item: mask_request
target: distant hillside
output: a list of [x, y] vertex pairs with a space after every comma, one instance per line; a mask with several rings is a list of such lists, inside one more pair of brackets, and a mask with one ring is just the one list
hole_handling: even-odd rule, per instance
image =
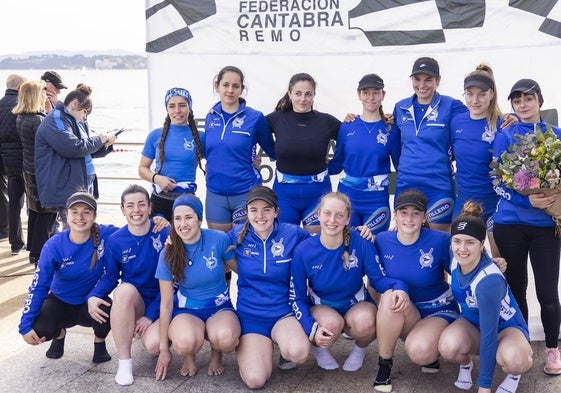
[[52, 54], [38, 54], [26, 56], [18, 55], [2, 57], [0, 61], [0, 69], [8, 70], [31, 69], [43, 70], [48, 69], [55, 69], [59, 70], [70, 69], [79, 69], [85, 67], [89, 69], [147, 69], [146, 56], [125, 54], [121, 55], [98, 54], [89, 56], [82, 54], [70, 54], [66, 55]]

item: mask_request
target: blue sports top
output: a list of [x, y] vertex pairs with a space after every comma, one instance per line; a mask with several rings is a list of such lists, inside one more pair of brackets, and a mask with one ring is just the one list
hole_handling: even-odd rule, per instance
[[257, 145], [258, 143], [271, 159], [275, 160], [274, 141], [265, 118], [262, 113], [247, 106], [245, 99], [240, 99], [240, 105], [236, 114], [229, 114], [223, 111], [220, 102], [216, 104], [206, 116], [205, 129], [206, 134], [205, 151], [207, 162], [207, 168], [206, 183], [207, 189], [214, 193], [225, 196], [233, 196], [245, 193], [255, 186], [262, 183], [262, 179], [259, 169], [255, 167], [253, 161], [258, 154]]
[[[272, 318], [279, 318], [292, 312], [289, 300], [290, 280], [290, 267], [294, 249], [301, 242], [311, 236], [309, 232], [296, 225], [275, 221], [273, 230], [265, 240], [261, 239], [250, 225], [241, 245], [236, 248], [236, 253], [238, 265], [238, 279], [237, 284], [238, 290], [237, 303], [236, 307], [239, 312], [258, 318], [265, 316]], [[237, 244], [238, 236], [243, 227], [243, 223], [235, 226], [229, 233], [232, 243]]]
[[345, 248], [343, 244], [335, 250], [328, 249], [321, 244], [320, 236], [311, 237], [299, 244], [294, 251], [291, 269], [291, 295], [292, 307], [295, 315], [302, 325], [308, 337], [316, 330], [317, 325], [310, 311], [312, 303], [309, 297], [308, 288], [320, 299], [322, 304], [328, 304], [334, 307], [341, 307], [354, 304], [358, 301], [364, 300], [357, 297], [357, 293], [363, 294], [364, 285], [363, 276], [367, 276], [371, 285], [381, 294], [389, 289], [401, 289], [407, 291], [407, 286], [398, 280], [387, 277], [379, 261], [378, 256], [371, 242], [360, 237], [359, 231], [351, 230], [350, 243], [348, 248], [349, 256], [349, 267], [345, 269], [343, 256]]
[[[164, 145], [164, 160], [163, 167], [160, 161], [159, 150], [159, 144], [161, 139], [163, 128], [159, 128], [151, 131], [147, 137], [142, 151], [142, 155], [152, 160], [155, 160], [155, 172], [162, 171], [159, 173], [173, 179], [178, 183], [194, 183], [190, 186], [186, 185], [184, 188], [177, 186], [172, 192], [189, 193], [194, 193], [196, 190], [196, 172], [198, 164], [197, 162], [196, 147], [191, 128], [187, 125], [178, 125], [170, 124], [167, 136]], [[199, 133], [201, 143], [204, 155], [205, 137], [205, 133]], [[156, 185], [151, 185], [154, 191], [158, 192], [161, 190], [156, 190]]]
[[[494, 217], [494, 222], [501, 224], [517, 224], [539, 226], [554, 226], [555, 224], [552, 217], [543, 210], [532, 206], [528, 196], [524, 196], [513, 189], [501, 185], [494, 188], [500, 197]], [[503, 152], [508, 151], [510, 146], [517, 142], [516, 135], [525, 135], [533, 132], [537, 127], [543, 132], [545, 132], [548, 124], [543, 121], [537, 124], [520, 122], [501, 131], [496, 137], [493, 146], [493, 157], [500, 161], [500, 157]], [[556, 135], [561, 139], [561, 130], [557, 127], [551, 126]]]
[[478, 385], [483, 388], [491, 388], [492, 381], [496, 363], [496, 353], [498, 345], [498, 333], [508, 327], [516, 327], [529, 339], [528, 327], [513, 295], [503, 275], [487, 254], [483, 253], [480, 262], [474, 270], [467, 274], [462, 274], [458, 263], [454, 258], [451, 267], [451, 284], [454, 296], [460, 305], [461, 311], [461, 316], [465, 318], [478, 328], [481, 333], [481, 338], [479, 350], [480, 358], [480, 371], [478, 381]]
[[[193, 245], [184, 244], [189, 258], [192, 264], [186, 263], [184, 279], [178, 283], [179, 287], [176, 295], [179, 308], [199, 309], [216, 307], [230, 300], [224, 272], [224, 262], [235, 258], [235, 251], [227, 251], [231, 243], [227, 234], [221, 231], [206, 229], [201, 229], [201, 238]], [[156, 278], [165, 281], [175, 281], [165, 258], [165, 249], [160, 254], [159, 260], [156, 272]]]
[[403, 281], [409, 288], [408, 293], [411, 301], [415, 303], [432, 301], [439, 298], [451, 288], [446, 280], [445, 272], [449, 270], [450, 264], [450, 234], [439, 231], [422, 228], [420, 235], [416, 242], [410, 245], [403, 245], [397, 238], [398, 231], [386, 231], [378, 233], [375, 239], [375, 246], [380, 257], [382, 265], [388, 276]]
[[50, 238], [42, 248], [37, 268], [34, 274], [24, 306], [19, 328], [20, 334], [24, 335], [31, 331], [33, 322], [39, 314], [45, 299], [50, 291], [60, 300], [69, 304], [78, 305], [85, 303], [90, 296], [93, 289], [103, 274], [106, 264], [106, 243], [109, 236], [115, 232], [118, 228], [112, 225], [105, 225], [99, 224], [99, 239], [100, 243], [97, 248], [97, 255], [98, 259], [94, 267], [90, 268], [92, 256], [95, 251], [92, 237], [82, 244], [75, 244], [69, 239], [70, 230], [65, 230]]
[[119, 281], [133, 285], [144, 299], [152, 299], [151, 304], [145, 304], [145, 316], [153, 321], [159, 318], [159, 305], [160, 300], [159, 283], [155, 276], [156, 269], [158, 264], [159, 254], [162, 249], [169, 234], [170, 228], [166, 227], [159, 232], [153, 233], [154, 224], [152, 220], [147, 234], [140, 236], [133, 235], [126, 225], [109, 237], [106, 246], [108, 253], [106, 258], [107, 270], [92, 292], [91, 296], [103, 297], [108, 295], [117, 285]]
[[397, 183], [398, 190], [404, 190], [410, 188], [437, 190], [453, 193], [452, 141], [450, 129], [450, 121], [454, 116], [467, 111], [467, 107], [460, 101], [448, 96], [441, 95], [436, 91], [433, 98], [422, 119], [418, 124], [415, 118], [415, 111], [414, 107], [417, 100], [416, 95], [399, 101], [395, 106], [393, 114], [395, 118], [395, 123], [400, 133], [401, 151], [398, 168]]

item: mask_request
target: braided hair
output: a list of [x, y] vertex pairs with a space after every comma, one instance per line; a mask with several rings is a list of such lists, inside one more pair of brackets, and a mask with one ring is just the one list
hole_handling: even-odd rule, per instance
[[[336, 199], [344, 203], [346, 212], [347, 212], [347, 217], [350, 217], [351, 211], [351, 205], [350, 200], [347, 195], [337, 191], [335, 192], [331, 192], [326, 194], [322, 197], [319, 205], [318, 212], [321, 211], [325, 201], [330, 198]], [[350, 238], [350, 227], [348, 223], [343, 229], [343, 239], [344, 251], [342, 257], [343, 261], [343, 265], [346, 270], [349, 268], [349, 263], [350, 254], [349, 256]]]
[[97, 249], [100, 244], [100, 235], [99, 226], [98, 224], [94, 222], [91, 228], [91, 236], [93, 240], [94, 250], [93, 254], [92, 255], [90, 264], [89, 269], [92, 270], [95, 268], [98, 260], [98, 254]]

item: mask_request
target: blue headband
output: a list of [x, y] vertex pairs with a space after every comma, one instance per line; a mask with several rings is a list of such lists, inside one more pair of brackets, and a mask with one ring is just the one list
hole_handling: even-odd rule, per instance
[[189, 105], [189, 109], [193, 110], [192, 105], [192, 99], [190, 94], [188, 90], [181, 88], [175, 87], [170, 89], [166, 92], [165, 99], [165, 104], [166, 108], [170, 99], [175, 96], [180, 96], [184, 98], [185, 98]]
[[202, 203], [198, 197], [191, 195], [184, 195], [177, 198], [173, 204], [173, 210], [179, 206], [186, 206], [191, 207], [196, 214], [200, 221], [202, 221], [203, 211], [203, 207]]

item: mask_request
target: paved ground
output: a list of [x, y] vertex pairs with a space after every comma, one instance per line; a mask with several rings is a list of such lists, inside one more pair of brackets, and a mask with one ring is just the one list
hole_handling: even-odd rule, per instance
[[[13, 393], [26, 392], [71, 392], [96, 393], [122, 391], [131, 392], [224, 392], [248, 391], [239, 377], [234, 355], [226, 355], [224, 359], [226, 369], [224, 375], [213, 377], [206, 376], [206, 368], [211, 354], [207, 343], [197, 358], [201, 370], [194, 378], [184, 378], [179, 375], [181, 360], [176, 357], [168, 378], [162, 382], [155, 382], [154, 377], [155, 359], [149, 356], [138, 341], [133, 344], [133, 354], [135, 383], [128, 387], [120, 387], [113, 381], [117, 366], [116, 351], [111, 335], [108, 339], [108, 349], [114, 360], [97, 366], [91, 362], [93, 350], [93, 335], [90, 329], [78, 327], [69, 330], [64, 357], [57, 360], [46, 359], [45, 354], [49, 344], [31, 347], [24, 343], [17, 331], [21, 310], [34, 268], [27, 261], [27, 253], [11, 256], [8, 242], [3, 240], [0, 244], [0, 391]], [[311, 355], [306, 363], [295, 370], [285, 371], [275, 368], [272, 378], [262, 390], [268, 392], [374, 392], [372, 384], [377, 368], [377, 348], [374, 342], [369, 346], [365, 363], [361, 370], [351, 373], [340, 370], [326, 371], [319, 369]], [[403, 346], [399, 344], [394, 363], [393, 374], [394, 392], [401, 393], [463, 392], [453, 386], [458, 366], [443, 361], [440, 373], [432, 375], [422, 374], [418, 367], [409, 362], [403, 350]], [[518, 391], [520, 393], [557, 393], [561, 391], [561, 377], [550, 377], [543, 373], [544, 347], [537, 317], [538, 309], [535, 302], [529, 306], [533, 313], [531, 325], [535, 365], [522, 379]], [[352, 341], [341, 340], [334, 347], [332, 352], [339, 363], [343, 363], [352, 346]], [[499, 384], [505, 375], [497, 369], [494, 388]], [[107, 222], [103, 218], [119, 219], [117, 215], [100, 214], [100, 222]], [[474, 386], [470, 392], [478, 391]]]

